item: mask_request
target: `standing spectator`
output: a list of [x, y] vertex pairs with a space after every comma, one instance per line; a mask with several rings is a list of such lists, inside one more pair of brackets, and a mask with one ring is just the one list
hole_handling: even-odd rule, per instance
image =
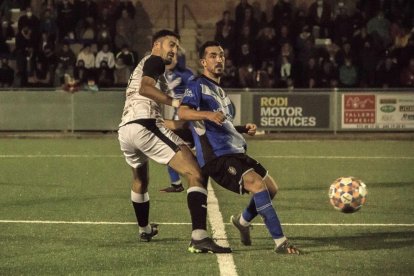
[[318, 65], [315, 57], [310, 57], [304, 70], [303, 74], [301, 78], [301, 83], [303, 88], [310, 88], [310, 89], [314, 88], [319, 87], [320, 74]]
[[246, 9], [250, 9], [253, 10], [253, 6], [248, 3], [248, 0], [240, 0], [240, 3], [236, 6], [235, 13], [236, 26], [238, 27], [241, 26], [243, 21], [244, 21], [245, 11]]
[[19, 17], [18, 22], [18, 31], [21, 31], [23, 27], [27, 26], [27, 27], [31, 28], [34, 35], [38, 35], [39, 33], [40, 21], [38, 17], [34, 15], [31, 7], [29, 6], [25, 9], [25, 13]]
[[360, 69], [360, 87], [373, 87], [375, 83], [375, 70], [377, 65], [377, 61], [378, 57], [374, 48], [370, 40], [366, 40], [363, 45], [358, 51], [359, 55], [357, 64]]
[[244, 27], [248, 26], [250, 30], [250, 37], [251, 39], [255, 39], [259, 30], [259, 24], [256, 18], [254, 18], [253, 8], [246, 8], [245, 10], [245, 14], [243, 20], [240, 25], [236, 25], [236, 29], [239, 28], [239, 33], [243, 32]]
[[339, 79], [339, 73], [336, 66], [329, 60], [323, 60], [322, 65], [322, 69], [320, 73], [319, 80], [319, 87], [324, 88], [334, 88], [338, 87]]
[[414, 88], [414, 57], [413, 57], [409, 60], [409, 64], [405, 67], [402, 70], [400, 76], [401, 85], [404, 87], [407, 87]]
[[354, 25], [353, 27], [352, 21], [345, 6], [343, 2], [339, 2], [338, 5], [338, 13], [333, 23], [332, 35], [334, 43], [340, 44], [344, 41], [348, 41], [352, 38], [354, 30]]
[[57, 4], [57, 23], [59, 30], [59, 41], [61, 41], [66, 37], [73, 39], [72, 36], [74, 36], [77, 19], [75, 8], [74, 4], [68, 0], [60, 0]]
[[57, 25], [56, 20], [53, 16], [51, 8], [47, 8], [44, 12], [43, 16], [41, 17], [40, 24], [40, 32], [43, 33], [47, 33], [48, 37], [53, 41], [57, 40], [58, 34], [58, 29]]
[[120, 27], [122, 25], [126, 33], [130, 35], [134, 33], [134, 30], [136, 27], [134, 23], [134, 21], [130, 16], [130, 15], [126, 9], [123, 9], [120, 18], [116, 20], [116, 29], [118, 30]]
[[400, 76], [400, 74], [398, 66], [397, 59], [392, 57], [393, 56], [386, 56], [384, 60], [380, 61], [378, 66], [377, 66], [375, 78], [376, 82], [376, 86], [378, 86], [382, 88], [388, 88], [397, 87], [400, 85], [400, 81], [398, 77], [396, 76]]
[[47, 87], [51, 86], [51, 78], [50, 73], [46, 65], [42, 60], [38, 59], [35, 62], [35, 66], [33, 71], [30, 74], [28, 78], [28, 86], [35, 87]]
[[325, 0], [318, 0], [310, 5], [308, 13], [309, 26], [313, 29], [317, 27], [320, 33], [314, 37], [326, 38], [330, 38], [331, 23], [332, 25], [331, 16], [332, 10], [330, 4]]
[[92, 17], [95, 22], [98, 18], [98, 14], [99, 12], [97, 3], [93, 0], [80, 0], [74, 2], [76, 11], [76, 15], [77, 14], [79, 19], [87, 18], [88, 17]]
[[375, 39], [379, 40], [380, 43], [385, 47], [391, 42], [390, 39], [389, 31], [390, 27], [390, 21], [386, 18], [384, 16], [384, 12], [380, 10], [381, 11], [378, 11], [377, 15], [369, 20], [367, 24], [367, 32]]
[[10, 87], [13, 85], [14, 77], [14, 70], [9, 66], [7, 57], [6, 59], [4, 56], [1, 60], [0, 71], [0, 87]]
[[83, 48], [78, 54], [77, 58], [77, 62], [79, 62], [79, 60], [82, 60], [85, 68], [91, 70], [92, 72], [95, 67], [95, 56], [93, 52], [92, 51], [91, 46], [88, 42], [87, 44], [85, 44]]
[[96, 42], [99, 48], [101, 48], [104, 44], [113, 45], [113, 38], [111, 34], [110, 30], [106, 24], [105, 23], [101, 23], [101, 24], [97, 26], [96, 38]]
[[263, 64], [263, 62], [266, 62], [273, 61], [279, 50], [274, 29], [272, 28], [270, 24], [267, 25], [263, 27], [259, 33], [256, 43], [257, 58], [257, 62], [259, 66]]
[[100, 68], [100, 64], [104, 61], [106, 62], [106, 66], [111, 69], [113, 69], [115, 65], [115, 61], [114, 54], [110, 49], [108, 44], [103, 44], [102, 47], [102, 49], [97, 53], [95, 61], [95, 66], [96, 68]]
[[27, 83], [28, 72], [31, 72], [34, 64], [34, 50], [37, 46], [32, 36], [32, 31], [27, 25], [16, 35], [16, 46], [15, 53], [16, 57], [17, 73], [19, 80], [20, 86], [25, 86]]
[[281, 26], [284, 25], [290, 26], [292, 22], [293, 16], [293, 10], [292, 3], [288, 0], [280, 0], [274, 5], [273, 10], [273, 25], [274, 29], [280, 29]]
[[114, 39], [115, 41], [115, 48], [118, 50], [122, 50], [122, 48], [126, 45], [131, 45], [134, 43], [133, 38], [131, 35], [126, 32], [125, 26], [121, 24], [121, 25], [118, 26], [116, 34]]
[[89, 16], [84, 19], [78, 21], [78, 23], [76, 29], [76, 36], [81, 43], [93, 43], [95, 42], [96, 32], [96, 25], [94, 19], [94, 18]]
[[118, 5], [115, 14], [114, 13], [115, 19], [117, 19], [121, 18], [122, 14], [122, 11], [125, 10], [128, 12], [130, 18], [134, 18], [136, 13], [136, 9], [132, 1], [128, 0], [123, 0], [125, 1], [121, 1]]
[[101, 11], [98, 16], [97, 26], [102, 26], [104, 23], [110, 32], [111, 37], [114, 37], [116, 33], [118, 33], [119, 29], [118, 31], [117, 29], [115, 33], [115, 19], [112, 18], [108, 9], [109, 8], [103, 7], [105, 8], [100, 9]]
[[59, 86], [63, 83], [64, 79], [63, 80], [64, 75], [69, 75], [72, 79], [73, 77], [73, 72], [76, 61], [76, 57], [72, 50], [70, 48], [68, 43], [64, 43], [62, 46], [61, 50], [57, 52], [56, 57], [57, 63], [55, 73], [55, 77], [54, 84], [55, 86]]
[[358, 71], [356, 67], [353, 63], [352, 59], [348, 58], [346, 58], [344, 64], [340, 67], [339, 72], [339, 79], [341, 86], [347, 88], [351, 88], [356, 86], [358, 82]]
[[235, 35], [236, 30], [235, 29], [235, 23], [230, 17], [230, 12], [226, 10], [226, 11], [223, 12], [223, 16], [221, 20], [216, 23], [215, 41], [216, 40], [222, 45], [223, 49], [227, 49], [230, 51], [231, 55], [234, 55], [234, 40], [236, 36]]

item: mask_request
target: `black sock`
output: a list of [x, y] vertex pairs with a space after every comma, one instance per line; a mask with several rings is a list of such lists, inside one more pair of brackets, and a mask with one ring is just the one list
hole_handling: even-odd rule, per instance
[[142, 203], [132, 202], [135, 212], [136, 217], [138, 224], [140, 227], [144, 227], [148, 225], [149, 221], [149, 214], [150, 202], [148, 201]]
[[200, 229], [207, 230], [207, 191], [203, 188], [196, 187], [192, 187], [187, 190], [187, 201], [190, 212], [192, 223], [192, 230]]

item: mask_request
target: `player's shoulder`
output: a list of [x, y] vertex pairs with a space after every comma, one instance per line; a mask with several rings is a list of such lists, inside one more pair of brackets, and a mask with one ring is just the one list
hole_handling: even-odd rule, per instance
[[141, 60], [144, 62], [147, 63], [155, 64], [159, 64], [163, 66], [165, 66], [163, 61], [161, 57], [159, 56], [153, 55], [149, 55], [145, 57]]

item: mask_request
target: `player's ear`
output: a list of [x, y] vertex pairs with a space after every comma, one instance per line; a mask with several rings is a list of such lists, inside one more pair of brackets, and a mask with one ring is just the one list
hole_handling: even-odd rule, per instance
[[206, 66], [206, 60], [204, 59], [200, 59], [200, 63], [203, 67]]

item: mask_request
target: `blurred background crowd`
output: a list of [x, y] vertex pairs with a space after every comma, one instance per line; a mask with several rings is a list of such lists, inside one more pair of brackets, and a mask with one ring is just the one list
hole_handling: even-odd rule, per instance
[[[222, 82], [223, 87], [238, 88], [331, 88], [335, 87], [350, 88], [375, 88], [414, 87], [414, 0], [356, 0], [352, 9], [345, 1], [315, 0], [305, 9], [294, 5], [292, 0], [277, 0], [270, 17], [247, 0], [239, 0], [234, 10], [225, 10], [217, 19], [215, 37], [225, 49], [226, 67]], [[146, 53], [137, 46], [137, 41], [148, 45], [153, 26], [140, 1], [100, 0], [70, 0], [40, 1], [39, 9], [34, 10], [30, 0], [3, 0], [0, 5], [1, 28], [0, 33], [0, 87], [53, 87], [64, 86], [73, 91], [85, 85], [92, 89], [99, 87], [125, 87], [130, 74], [138, 62]], [[136, 32], [137, 25], [142, 29], [147, 29], [148, 33]]]

